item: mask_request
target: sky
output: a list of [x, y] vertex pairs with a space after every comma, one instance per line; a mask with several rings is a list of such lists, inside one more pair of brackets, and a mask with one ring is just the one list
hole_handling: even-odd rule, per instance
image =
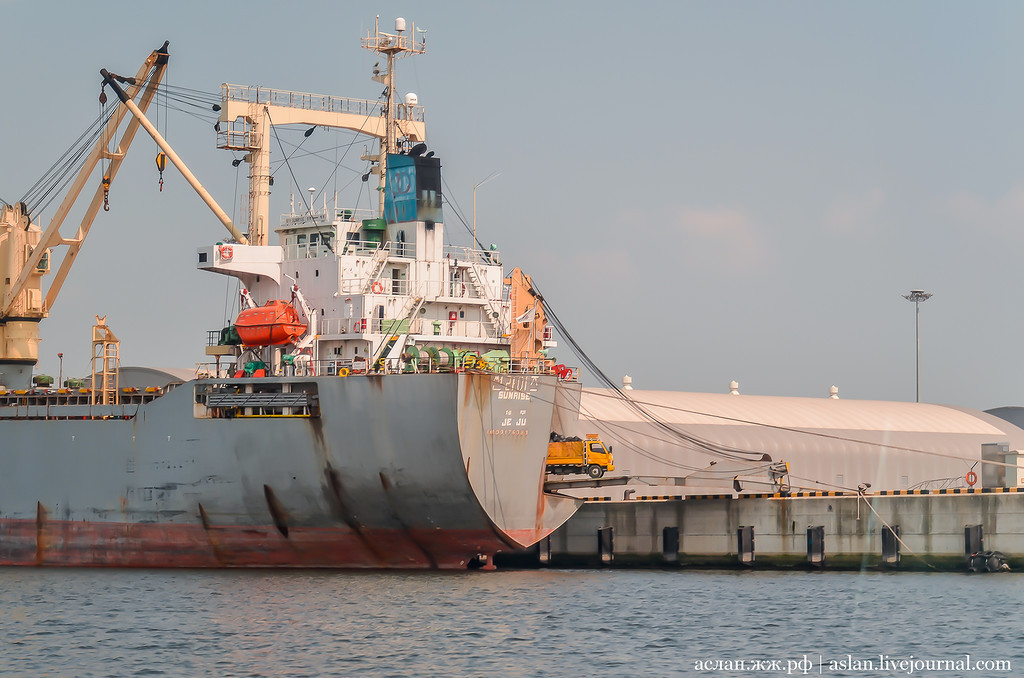
[[[100, 12], [92, 4], [0, 0], [6, 32], [0, 47], [5, 103], [0, 108], [0, 199], [17, 201], [98, 115], [99, 68], [133, 74], [152, 49], [170, 40], [169, 84], [214, 93], [223, 81], [375, 100], [381, 87], [369, 79], [375, 56], [358, 45], [378, 14], [388, 31], [398, 15], [426, 30], [427, 53], [400, 62], [398, 89], [416, 92], [427, 113], [428, 144], [442, 160], [447, 193], [446, 228], [451, 244], [468, 244], [472, 186], [497, 173], [477, 194], [479, 239], [499, 246], [505, 265], [523, 267], [587, 354], [616, 382], [629, 373], [636, 389], [725, 392], [734, 379], [744, 394], [826, 397], [835, 384], [842, 399], [915, 400], [915, 311], [901, 295], [920, 288], [935, 295], [921, 306], [921, 400], [981, 409], [1024, 404], [1024, 374], [1017, 343], [1024, 330], [1017, 259], [1024, 237], [1024, 90], [1018, 85], [1024, 54], [1024, 5], [1012, 2], [397, 2], [105, 2]], [[195, 249], [226, 237], [220, 224], [172, 168], [159, 192], [154, 142], [139, 135], [49, 318], [43, 322], [39, 370], [56, 376], [61, 351], [65, 376], [88, 374], [93, 315], [104, 315], [121, 341], [122, 364], [190, 367], [203, 360], [206, 332], [224, 325], [235, 291], [226, 278], [195, 270]], [[244, 166], [232, 168], [230, 153], [216, 149], [212, 110], [172, 112], [159, 123], [178, 153], [230, 215], [248, 186]], [[297, 184], [341, 191], [341, 202], [368, 207], [359, 154], [368, 141], [318, 129], [294, 156]], [[291, 182], [277, 152], [272, 214], [287, 213]], [[280, 131], [288, 149], [302, 140], [302, 129]], [[561, 337], [558, 361], [578, 364]], [[45, 226], [57, 202], [42, 212]]]

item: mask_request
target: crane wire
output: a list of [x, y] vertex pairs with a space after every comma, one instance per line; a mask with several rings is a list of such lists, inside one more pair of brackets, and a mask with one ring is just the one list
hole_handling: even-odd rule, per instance
[[[467, 221], [462, 212], [461, 208], [453, 198], [449, 198], [451, 190], [442, 175], [442, 181], [445, 186], [446, 192], [442, 194], [442, 198], [445, 203], [454, 208], [454, 212], [459, 221], [465, 228], [472, 238], [473, 234], [473, 229]], [[474, 239], [475, 246], [484, 249], [483, 245], [479, 239]]]
[[68, 175], [75, 173], [84, 165], [83, 156], [98, 141], [113, 110], [108, 106], [93, 120], [79, 136], [23, 195], [20, 200], [30, 207], [30, 211], [42, 211], [52, 200], [44, 202], [57, 188], [66, 185]]
[[[340, 144], [330, 147], [313, 151], [307, 149], [302, 153], [297, 153], [298, 149], [302, 144], [295, 145], [283, 139], [279, 140], [284, 145], [292, 146], [294, 150], [288, 155], [291, 160], [311, 157], [316, 158], [333, 165], [333, 169], [321, 188], [315, 193], [314, 198], [321, 196], [329, 183], [336, 178], [338, 172], [351, 149], [360, 139], [354, 134], [352, 140], [346, 144]], [[347, 170], [352, 173], [352, 178], [342, 186], [342, 191], [352, 184], [362, 173], [348, 166]], [[344, 148], [341, 158], [330, 159], [322, 155], [327, 151], [337, 151]], [[272, 170], [272, 174], [283, 165], [285, 161], [279, 161]]]
[[[324, 242], [323, 234], [313, 214], [310, 204], [306, 203], [306, 198], [300, 190], [300, 196], [307, 211], [310, 220], [320, 236], [320, 241]], [[273, 122], [270, 114], [269, 109], [265, 109], [271, 131], [272, 131], [284, 156], [284, 149]], [[284, 162], [287, 167], [292, 178], [293, 183], [298, 186], [297, 180], [287, 157], [286, 156]], [[325, 244], [331, 252], [335, 254], [334, 243], [329, 241]]]
[[642, 404], [635, 401], [612, 381], [604, 373], [575, 340], [535, 284], [533, 291], [538, 300], [543, 304], [545, 313], [555, 327], [569, 344], [573, 352], [581, 361], [601, 382], [614, 391], [623, 402], [638, 415], [677, 440], [695, 446], [709, 454], [734, 461], [771, 461], [770, 457], [762, 452], [723, 445], [686, 432], [667, 423], [654, 415]]

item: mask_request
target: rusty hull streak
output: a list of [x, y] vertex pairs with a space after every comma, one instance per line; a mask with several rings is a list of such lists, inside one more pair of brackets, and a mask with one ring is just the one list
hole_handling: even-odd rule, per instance
[[221, 554], [211, 527], [211, 523], [208, 515], [202, 503], [198, 503], [198, 509], [202, 526], [213, 556], [217, 563], [222, 566], [225, 566], [225, 561]]
[[339, 473], [328, 463], [324, 471], [328, 482], [329, 492], [327, 496], [330, 506], [337, 517], [348, 526], [365, 547], [377, 560], [380, 565], [384, 566], [387, 561], [386, 557], [364, 533], [364, 526], [359, 523], [355, 516], [348, 507], [349, 502]]
[[324, 496], [335, 517], [348, 527], [359, 540], [364, 548], [375, 558], [380, 566], [386, 566], [387, 560], [384, 555], [364, 533], [363, 527], [349, 507], [350, 502], [339, 472], [334, 469], [331, 462], [323, 429], [323, 421], [319, 418], [308, 418], [308, 422], [314, 435], [314, 448], [324, 467], [323, 471], [326, 481], [324, 489]]
[[267, 484], [263, 484], [264, 492], [267, 505], [274, 524], [283, 537], [287, 538], [289, 534], [289, 530], [288, 525], [285, 519], [286, 513], [271, 487]]
[[36, 527], [36, 538], [35, 561], [35, 565], [42, 565], [44, 561], [44, 552], [46, 547], [45, 526], [46, 519], [48, 516], [48, 512], [41, 502], [37, 502]]
[[388, 506], [394, 519], [401, 527], [402, 531], [406, 534], [410, 541], [423, 555], [427, 560], [431, 568], [438, 569], [438, 561], [434, 554], [429, 551], [416, 537], [413, 532], [401, 518], [396, 509], [390, 491], [391, 483], [382, 470], [379, 475], [384, 492], [388, 502]]

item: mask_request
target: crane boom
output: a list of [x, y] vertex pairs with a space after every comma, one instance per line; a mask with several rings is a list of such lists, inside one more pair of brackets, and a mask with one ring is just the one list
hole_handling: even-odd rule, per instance
[[104, 78], [104, 84], [111, 86], [121, 101], [132, 114], [134, 118], [154, 140], [201, 198], [213, 212], [235, 239], [242, 244], [248, 244], [248, 240], [235, 226], [230, 218], [198, 180], [172, 148], [140, 109], [128, 95], [117, 83], [112, 74], [105, 69], [101, 69], [101, 74]]

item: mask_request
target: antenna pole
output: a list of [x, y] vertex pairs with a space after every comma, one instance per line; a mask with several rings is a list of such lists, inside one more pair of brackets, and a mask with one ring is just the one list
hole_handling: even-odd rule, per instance
[[374, 76], [375, 81], [382, 82], [385, 86], [385, 105], [384, 109], [385, 129], [379, 138], [380, 146], [376, 170], [379, 175], [378, 200], [379, 215], [383, 218], [385, 214], [385, 199], [387, 188], [387, 154], [397, 152], [398, 136], [398, 119], [409, 121], [409, 117], [404, 105], [400, 116], [395, 84], [396, 80], [395, 65], [398, 58], [412, 54], [420, 54], [425, 52], [425, 43], [415, 43], [415, 24], [410, 23], [409, 35], [404, 35], [406, 28], [405, 20], [401, 18], [395, 19], [395, 34], [384, 33], [379, 30], [379, 15], [375, 23], [374, 33], [363, 40], [363, 47], [386, 57], [387, 63], [386, 72], [379, 76]]
[[477, 212], [476, 207], [476, 190], [481, 186], [500, 176], [500, 172], [493, 172], [480, 182], [474, 185], [473, 190], [473, 242], [472, 247], [475, 252], [478, 243], [477, 238], [477, 223], [476, 216]]

